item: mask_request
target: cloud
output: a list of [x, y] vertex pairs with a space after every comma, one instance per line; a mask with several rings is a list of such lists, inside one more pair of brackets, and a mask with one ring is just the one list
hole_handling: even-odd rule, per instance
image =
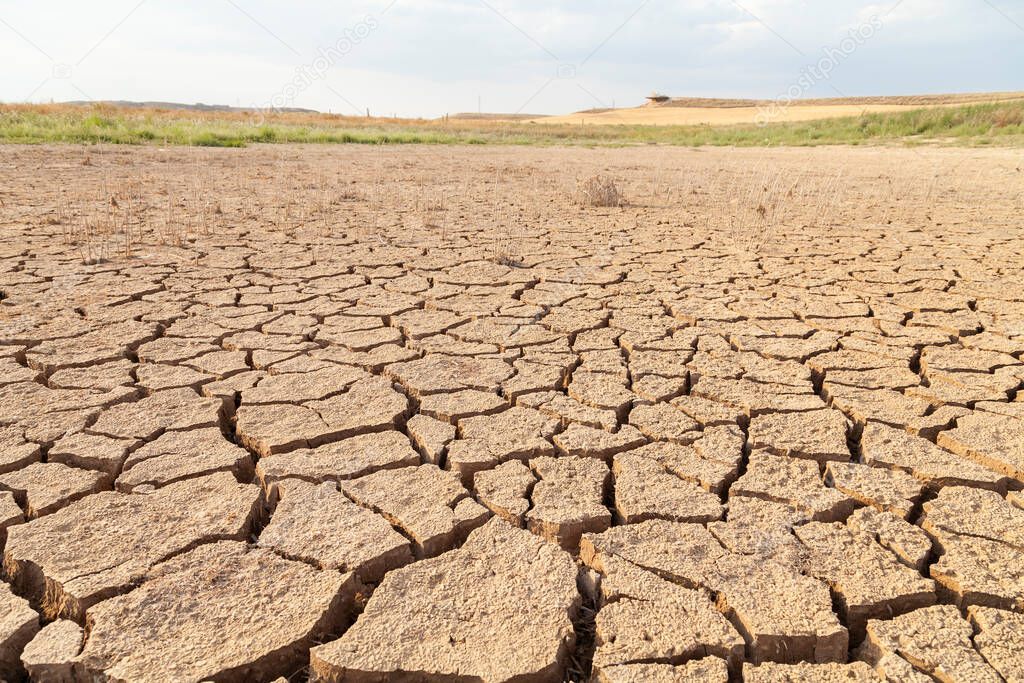
[[[827, 84], [818, 84], [807, 95], [883, 94], [1020, 88], [1015, 66], [1024, 62], [1024, 16], [1006, 0], [994, 0], [1001, 11], [972, 0], [839, 1], [824, 3], [790, 0], [623, 0], [599, 4], [580, 0], [354, 0], [337, 4], [318, 0], [287, 4], [265, 0], [186, 0], [178, 3], [120, 0], [99, 6], [56, 0], [42, 9], [38, 3], [21, 2], [0, 4], [0, 18], [21, 35], [0, 22], [0, 58], [9, 66], [0, 85], [0, 100], [82, 99], [82, 91], [96, 99], [159, 99], [261, 106], [313, 67], [322, 50], [347, 44], [347, 49], [292, 96], [291, 105], [338, 111], [369, 107], [374, 112], [429, 116], [482, 107], [491, 111], [563, 112], [605, 104], [632, 105], [654, 88], [676, 95], [775, 97], [828, 49], [873, 16], [882, 16], [883, 29], [837, 66]], [[70, 78], [54, 78], [54, 62], [71, 65]], [[374, 27], [357, 41], [351, 32], [371, 21]]]

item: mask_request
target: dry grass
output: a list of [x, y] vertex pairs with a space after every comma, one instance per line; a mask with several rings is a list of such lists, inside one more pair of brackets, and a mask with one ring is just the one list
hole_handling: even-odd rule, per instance
[[705, 109], [681, 107], [646, 107], [593, 114], [587, 113], [539, 119], [537, 123], [519, 120], [439, 118], [434, 120], [351, 117], [327, 114], [293, 113], [202, 112], [118, 107], [107, 105], [81, 106], [59, 105], [0, 105], [0, 142], [21, 143], [67, 142], [241, 147], [261, 143], [460, 144], [541, 145], [631, 145], [640, 144], [756, 146], [846, 144], [876, 144], [889, 142], [1018, 146], [1024, 142], [1024, 99], [985, 103], [922, 107], [880, 104], [886, 111], [869, 114], [864, 106], [851, 104], [782, 107], [782, 118], [765, 126], [755, 125], [756, 108], [709, 107]]
[[[412, 220], [416, 227], [438, 235], [442, 242], [449, 240], [453, 196], [469, 194], [469, 178], [409, 186], [384, 180], [388, 172], [381, 163], [369, 188], [357, 188], [320, 172], [309, 182], [277, 192], [258, 168], [218, 183], [212, 174], [197, 170], [178, 183], [130, 171], [116, 178], [105, 171], [98, 186], [60, 184], [43, 224], [62, 228], [64, 243], [77, 249], [83, 263], [93, 264], [117, 258], [132, 258], [140, 243], [184, 248], [201, 238], [231, 233], [240, 224], [272, 225], [292, 236], [307, 230], [325, 239], [348, 233], [369, 240], [394, 228], [397, 221]], [[759, 253], [779, 229], [813, 221], [822, 226], [832, 225], [834, 209], [845, 200], [842, 174], [791, 176], [766, 166], [751, 170], [721, 169], [669, 175], [659, 169], [629, 190], [637, 196], [638, 208], [678, 208], [732, 245], [738, 253]], [[475, 198], [476, 216], [472, 221], [494, 236], [486, 247], [490, 261], [517, 268], [525, 264], [524, 240], [531, 227], [548, 219], [536, 199], [544, 194], [537, 180], [524, 189], [522, 174], [496, 171], [485, 196]], [[920, 208], [934, 193], [938, 177], [923, 185], [895, 174], [879, 183], [877, 223], [912, 225], [923, 219]], [[624, 184], [599, 173], [578, 181], [575, 188], [554, 205], [614, 208], [628, 206]], [[642, 218], [636, 217], [636, 228], [642, 228]]]
[[580, 205], [594, 207], [621, 207], [627, 203], [624, 195], [616, 183], [612, 178], [601, 175], [595, 175], [578, 182], [576, 191], [575, 202]]
[[770, 124], [817, 121], [847, 117], [857, 117], [869, 114], [892, 115], [925, 109], [947, 109], [970, 105], [1016, 103], [1024, 102], [1024, 93], [1008, 93], [914, 96], [826, 98], [796, 100], [789, 104], [766, 100], [698, 98], [674, 98], [668, 102], [635, 107], [611, 109], [593, 109], [564, 115], [535, 118], [533, 122], [542, 125], [567, 125], [622, 126], [627, 125], [690, 126], [698, 125], [725, 126], [758, 123], [767, 112]]
[[525, 264], [524, 257], [521, 251], [521, 245], [516, 235], [507, 233], [498, 233], [498, 237], [494, 241], [490, 247], [490, 260], [500, 265], [513, 268], [523, 267]]
[[[1024, 204], [1024, 172], [1010, 168], [996, 181], [939, 165], [911, 175], [897, 164], [883, 165], [867, 181], [855, 164], [844, 171], [818, 154], [816, 163], [780, 166], [775, 152], [641, 150], [613, 153], [636, 155], [634, 165], [610, 171], [603, 151], [555, 152], [574, 161], [546, 166], [522, 150], [501, 151], [498, 162], [471, 169], [432, 148], [415, 151], [383, 146], [344, 153], [335, 149], [276, 146], [244, 151], [187, 149], [132, 151], [102, 147], [61, 152], [68, 163], [48, 173], [46, 189], [35, 196], [33, 215], [17, 218], [70, 247], [86, 263], [133, 258], [154, 245], [188, 250], [206, 238], [228, 239], [251, 230], [280, 232], [282, 241], [312, 239], [322, 243], [364, 241], [388, 244], [389, 235], [415, 232], [429, 237], [429, 244], [477, 246], [482, 257], [510, 267], [535, 264], [539, 237], [567, 230], [590, 232], [591, 225], [613, 222], [624, 232], [691, 228], [729, 246], [738, 256], [771, 250], [778, 237], [808, 227], [827, 228], [855, 224], [889, 228], [894, 236], [942, 222], [970, 221], [970, 207], [986, 206], [993, 191], [1008, 192], [1019, 213]], [[176, 158], [175, 164], [130, 162], [137, 158]], [[358, 165], [336, 163], [337, 154], [351, 155]], [[275, 169], [288, 166], [302, 169], [282, 178]], [[21, 148], [14, 156], [32, 155], [32, 148]], [[679, 154], [678, 160], [666, 165], [663, 160]]]

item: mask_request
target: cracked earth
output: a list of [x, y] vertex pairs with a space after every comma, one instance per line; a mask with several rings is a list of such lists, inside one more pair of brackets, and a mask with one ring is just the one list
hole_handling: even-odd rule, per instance
[[[8, 681], [491, 681], [1024, 682], [1024, 254], [1020, 154], [995, 150], [619, 150], [291, 147], [236, 150], [8, 147], [0, 150], [0, 539], [0, 679]], [[84, 237], [71, 229], [76, 214], [123, 209], [117, 187], [138, 184], [136, 244], [123, 248], [117, 234]], [[793, 181], [782, 212], [738, 229], [734, 215], [761, 184], [765, 167]], [[572, 185], [598, 172], [616, 180], [631, 203], [610, 209], [573, 204]], [[187, 215], [190, 195], [202, 200], [216, 225], [174, 227], [165, 214]]]

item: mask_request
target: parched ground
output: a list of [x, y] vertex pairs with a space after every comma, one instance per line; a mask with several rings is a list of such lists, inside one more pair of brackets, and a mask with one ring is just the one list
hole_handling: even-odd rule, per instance
[[[879, 149], [754, 150], [293, 147], [205, 150], [148, 148], [0, 147], [0, 543], [0, 679], [49, 681], [300, 681], [993, 681], [1024, 681], [1024, 172], [1014, 151]], [[583, 182], [596, 174], [614, 181], [626, 204], [589, 206]]]

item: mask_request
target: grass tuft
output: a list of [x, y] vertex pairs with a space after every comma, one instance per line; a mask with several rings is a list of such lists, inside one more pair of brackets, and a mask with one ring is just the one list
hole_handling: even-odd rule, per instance
[[626, 200], [622, 192], [612, 178], [600, 175], [595, 175], [579, 183], [577, 189], [576, 203], [583, 206], [600, 207], [619, 207], [626, 205]]

